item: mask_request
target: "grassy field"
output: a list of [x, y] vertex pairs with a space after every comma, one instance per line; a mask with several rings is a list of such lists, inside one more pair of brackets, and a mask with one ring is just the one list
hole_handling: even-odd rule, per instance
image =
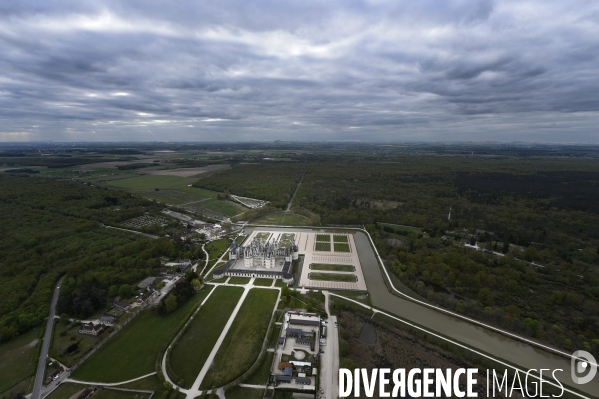
[[331, 246], [330, 242], [318, 242], [318, 240], [315, 244], [315, 250], [318, 251], [326, 251], [330, 252], [331, 250]]
[[255, 224], [272, 225], [279, 225], [302, 226], [307, 226], [311, 225], [310, 219], [304, 216], [291, 213], [276, 213], [259, 217], [251, 222]]
[[155, 397], [160, 398], [164, 390], [164, 387], [159, 379], [156, 375], [152, 375], [142, 379], [132, 382], [117, 386], [120, 388], [132, 389], [147, 390], [151, 390], [155, 392]]
[[230, 389], [225, 392], [226, 399], [262, 399], [264, 394], [264, 389], [260, 389], [248, 388], [236, 386], [236, 387]]
[[177, 191], [193, 194], [194, 196], [202, 198], [210, 198], [214, 197], [219, 193], [217, 192], [205, 189], [194, 187], [183, 186], [175, 189]]
[[272, 286], [273, 280], [274, 279], [259, 278], [255, 280], [254, 281], [254, 286], [265, 286], [269, 287]]
[[252, 279], [249, 277], [231, 277], [228, 282], [230, 284], [235, 284], [244, 285], [248, 283]]
[[309, 273], [308, 277], [312, 280], [334, 281], [345, 282], [353, 282], [357, 281], [356, 275], [350, 274], [324, 273]]
[[350, 248], [349, 244], [345, 243], [334, 243], [334, 251], [337, 252], [350, 252]]
[[333, 235], [333, 241], [336, 243], [348, 243], [349, 241], [348, 237], [344, 235]]
[[128, 392], [109, 389], [103, 389], [94, 394], [93, 399], [147, 399], [150, 395], [145, 393], [133, 392]]
[[223, 200], [219, 200], [215, 199], [213, 200], [209, 200], [201, 203], [201, 206], [207, 209], [229, 216], [234, 216], [244, 212], [248, 209], [234, 202]]
[[122, 179], [109, 181], [105, 184], [120, 188], [132, 190], [151, 190], [157, 188], [161, 189], [182, 186], [195, 182], [195, 179], [178, 177], [179, 176], [142, 175], [144, 176], [140, 176], [130, 177]]
[[391, 227], [397, 231], [406, 231], [410, 232], [421, 233], [422, 229], [417, 227], [401, 225], [397, 224], [385, 223], [377, 223], [382, 226], [387, 226]]
[[310, 269], [313, 270], [330, 271], [347, 272], [351, 272], [355, 271], [355, 267], [351, 265], [328, 264], [310, 264]]
[[330, 235], [328, 234], [317, 234], [316, 237], [316, 241], [322, 242], [326, 242], [330, 243]]
[[0, 345], [0, 394], [3, 394], [17, 383], [32, 375], [36, 362], [33, 358], [38, 337], [42, 333], [41, 326], [36, 329], [28, 332]]
[[271, 372], [271, 368], [273, 361], [274, 356], [274, 352], [268, 352], [264, 357], [260, 366], [248, 379], [244, 381], [245, 384], [262, 385], [266, 385], [270, 376]]
[[243, 292], [241, 287], [218, 287], [196, 316], [184, 334], [171, 351], [170, 360], [171, 367], [176, 375], [176, 381], [184, 380], [183, 387], [190, 388], [197, 377], [228, 320], [229, 316], [237, 304]]
[[60, 386], [55, 389], [50, 395], [45, 398], [50, 399], [69, 399], [73, 395], [89, 387], [87, 385], [63, 382]]
[[165, 317], [161, 317], [151, 310], [147, 310], [138, 316], [98, 352], [73, 373], [73, 378], [86, 381], [111, 382], [117, 382], [132, 379], [155, 371], [155, 364], [157, 355], [161, 347], [192, 309], [196, 308], [207, 295], [213, 287], [207, 285], [203, 290], [195, 295], [182, 306]]
[[221, 239], [209, 242], [205, 247], [206, 251], [209, 253], [209, 259], [217, 259], [229, 248], [231, 241], [226, 238]]
[[211, 367], [203, 381], [201, 387], [208, 388], [222, 386], [243, 374], [253, 363], [258, 356], [267, 331], [269, 321], [278, 295], [278, 291], [254, 288], [248, 294], [217, 354]]

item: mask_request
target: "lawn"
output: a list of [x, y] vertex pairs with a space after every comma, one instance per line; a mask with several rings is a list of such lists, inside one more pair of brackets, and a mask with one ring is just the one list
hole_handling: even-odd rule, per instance
[[155, 397], [160, 398], [162, 394], [165, 389], [157, 375], [152, 375], [142, 379], [125, 384], [117, 386], [120, 388], [132, 389], [145, 390], [151, 390], [155, 392]]
[[78, 369], [73, 373], [73, 378], [86, 381], [111, 382], [117, 382], [132, 379], [155, 371], [156, 358], [162, 346], [188, 315], [190, 311], [198, 306], [213, 287], [207, 285], [203, 290], [195, 295], [179, 308], [165, 317], [158, 316], [156, 312], [151, 309], [145, 311], [139, 315], [107, 344], [89, 359]]
[[245, 384], [260, 385], [266, 385], [271, 374], [271, 368], [273, 361], [274, 356], [274, 352], [268, 352], [264, 357], [260, 366], [248, 379], [244, 381]]
[[209, 254], [209, 259], [217, 259], [230, 247], [231, 241], [226, 238], [221, 239], [209, 242], [205, 247], [206, 250]]
[[260, 225], [272, 225], [295, 226], [308, 226], [312, 224], [309, 218], [301, 215], [294, 214], [289, 212], [279, 213], [267, 215], [258, 218], [252, 221], [252, 223]]
[[230, 284], [235, 284], [244, 285], [248, 283], [252, 279], [249, 277], [231, 277], [228, 282]]
[[347, 236], [343, 235], [333, 235], [333, 241], [336, 243], [348, 243], [349, 241]]
[[326, 273], [309, 273], [308, 277], [312, 280], [334, 281], [345, 282], [356, 282], [357, 280], [356, 276], [352, 274], [348, 274]]
[[291, 244], [292, 240], [295, 238], [295, 234], [291, 233], [285, 233], [283, 234], [282, 234], [279, 240], [279, 243], [280, 247], [288, 248]]
[[242, 213], [248, 209], [236, 203], [230, 201], [224, 200], [219, 200], [215, 199], [213, 200], [209, 200], [201, 203], [201, 206], [205, 208], [231, 217]]
[[268, 326], [278, 295], [278, 291], [254, 288], [250, 290], [244, 302], [218, 352], [210, 369], [202, 382], [201, 388], [209, 388], [222, 386], [242, 375], [253, 363], [258, 356], [267, 332]]
[[178, 205], [186, 203], [202, 201], [207, 201], [208, 199], [204, 197], [194, 195], [190, 193], [179, 191], [175, 189], [167, 190], [161, 189], [160, 191], [150, 190], [136, 192], [144, 197], [168, 204], [174, 205]]
[[318, 242], [318, 240], [315, 244], [315, 250], [318, 251], [325, 251], [330, 252], [331, 250], [331, 246], [330, 242]]
[[37, 360], [33, 358], [35, 351], [38, 335], [42, 333], [42, 327], [39, 327], [0, 345], [0, 394], [4, 393], [19, 382], [32, 375]]
[[264, 394], [264, 389], [246, 388], [237, 386], [230, 389], [225, 392], [225, 399], [262, 399]]
[[254, 286], [264, 286], [268, 287], [272, 286], [273, 280], [274, 279], [259, 278], [254, 280]]
[[378, 223], [379, 225], [392, 227], [395, 231], [401, 232], [405, 231], [410, 232], [421, 233], [422, 229], [417, 227], [401, 225], [388, 223]]
[[102, 389], [93, 395], [93, 399], [144, 399], [149, 398], [150, 394], [138, 392], [128, 392], [109, 389]]
[[214, 197], [219, 193], [217, 192], [205, 189], [194, 187], [182, 186], [184, 187], [179, 187], [175, 189], [175, 190], [187, 193], [189, 193], [201, 198], [210, 198]]
[[330, 242], [330, 235], [328, 234], [317, 234], [316, 237], [316, 241], [325, 242], [331, 243]]
[[187, 185], [193, 183], [195, 179], [186, 178], [175, 176], [145, 175], [141, 176], [137, 176], [106, 182], [108, 185], [120, 188], [132, 190], [149, 190], [157, 188], [161, 189]]
[[334, 243], [334, 251], [337, 252], [350, 252], [350, 248], [349, 244], [345, 243]]
[[218, 287], [195, 317], [181, 338], [172, 349], [170, 357], [171, 368], [176, 375], [175, 381], [184, 380], [183, 387], [188, 388], [193, 384], [221, 333], [230, 315], [237, 304], [243, 292], [241, 287]]
[[348, 272], [354, 272], [355, 270], [355, 266], [350, 265], [328, 264], [310, 264], [310, 269], [313, 270], [329, 271]]
[[255, 235], [255, 239], [259, 241], [266, 242], [270, 236], [271, 234], [272, 233], [264, 232], [260, 232]]
[[84, 390], [89, 387], [87, 385], [71, 383], [64, 382], [54, 390], [50, 395], [45, 398], [50, 399], [69, 399], [73, 395]]

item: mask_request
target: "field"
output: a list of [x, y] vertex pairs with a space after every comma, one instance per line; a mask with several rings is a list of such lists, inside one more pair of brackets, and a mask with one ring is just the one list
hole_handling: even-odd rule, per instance
[[337, 252], [350, 252], [350, 248], [349, 244], [345, 243], [336, 243], [338, 242], [334, 243], [334, 251]]
[[326, 251], [330, 252], [331, 250], [331, 246], [330, 242], [321, 242], [317, 241], [315, 244], [315, 250], [318, 251]]
[[[266, 385], [267, 382], [271, 373], [271, 368], [273, 361], [274, 356], [274, 352], [268, 352], [264, 357], [260, 366], [248, 379], [244, 381], [245, 384], [262, 385]], [[275, 327], [275, 331], [277, 330]]]
[[343, 235], [333, 235], [333, 239], [334, 243], [348, 243], [349, 241], [347, 236]]
[[183, 387], [187, 388], [191, 386], [197, 377], [228, 320], [229, 316], [237, 304], [243, 292], [243, 288], [231, 287], [217, 287], [215, 291], [200, 310], [183, 335], [171, 351], [170, 360], [171, 368], [176, 375], [176, 381], [184, 380]]
[[105, 183], [109, 185], [120, 188], [132, 190], [149, 190], [157, 188], [163, 189], [164, 188], [170, 188], [194, 183], [195, 179], [171, 176], [144, 175], [115, 180]]
[[7, 391], [17, 383], [23, 380], [33, 374], [34, 368], [36, 361], [33, 357], [34, 355], [38, 336], [41, 332], [41, 328], [30, 331], [14, 339], [0, 345], [0, 395]]
[[262, 399], [264, 394], [264, 390], [260, 389], [248, 388], [236, 386], [236, 387], [230, 389], [225, 392], [226, 399]]
[[93, 399], [147, 399], [150, 395], [145, 393], [135, 392], [129, 392], [121, 391], [110, 389], [103, 389], [93, 395]]
[[278, 294], [275, 290], [260, 289], [254, 288], [248, 294], [218, 352], [210, 369], [202, 382], [201, 388], [208, 388], [222, 386], [243, 374], [253, 363], [258, 356], [267, 331], [269, 321], [273, 311]]
[[198, 204], [202, 207], [228, 216], [234, 216], [244, 212], [248, 209], [234, 202], [229, 201], [225, 200], [220, 200], [214, 199], [212, 200], [204, 201]]
[[207, 286], [199, 293], [195, 295], [179, 308], [165, 317], [161, 317], [151, 310], [147, 310], [138, 316], [98, 352], [73, 373], [73, 378], [86, 381], [109, 382], [117, 382], [132, 379], [155, 371], [155, 365], [157, 354], [162, 346], [189, 313], [193, 309], [204, 299], [213, 287]]
[[224, 238], [210, 242], [204, 247], [209, 254], [209, 259], [218, 259], [229, 247], [231, 243], [229, 239]]
[[323, 242], [330, 242], [330, 235], [328, 234], [317, 234], [316, 237], [316, 241]]
[[88, 386], [82, 384], [68, 383], [63, 383], [53, 391], [46, 399], [69, 399], [73, 395], [87, 388]]
[[348, 274], [326, 273], [309, 273], [308, 277], [312, 280], [334, 281], [347, 282], [353, 282], [358, 281], [354, 274]]
[[328, 264], [310, 264], [310, 269], [313, 270], [330, 271], [347, 272], [351, 272], [355, 271], [355, 266], [350, 265]]
[[277, 213], [275, 214], [271, 214], [260, 217], [252, 221], [252, 223], [260, 225], [278, 225], [287, 226], [285, 225], [294, 226], [307, 226], [311, 225], [310, 219], [304, 216], [291, 213]]
[[210, 198], [214, 197], [219, 193], [214, 191], [195, 187], [183, 186], [182, 187], [178, 187], [173, 191], [177, 191], [186, 193], [191, 194], [197, 197], [204, 198]]
[[249, 283], [251, 279], [250, 277], [231, 277], [228, 282], [229, 284], [233, 284], [244, 285]]
[[385, 223], [378, 223], [382, 226], [388, 226], [397, 231], [401, 231], [401, 232], [405, 231], [409, 232], [420, 233], [422, 232], [422, 229], [417, 227], [401, 225], [397, 224]]
[[273, 280], [274, 279], [258, 278], [254, 280], [254, 286], [265, 286], [269, 287], [272, 286]]

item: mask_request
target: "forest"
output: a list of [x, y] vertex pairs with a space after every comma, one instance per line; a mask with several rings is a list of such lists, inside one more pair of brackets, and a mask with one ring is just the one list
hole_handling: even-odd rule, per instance
[[[163, 238], [154, 240], [137, 235], [101, 227], [100, 223], [109, 224], [140, 215], [158, 205], [125, 192], [88, 187], [82, 184], [49, 179], [7, 175], [0, 175], [0, 285], [0, 341], [4, 341], [41, 324], [48, 313], [49, 301], [55, 284], [60, 275], [66, 274], [59, 300], [58, 313], [67, 313], [72, 316], [85, 318], [106, 305], [111, 287], [134, 283], [157, 272], [160, 256], [175, 257], [190, 255], [189, 245], [180, 240]], [[196, 249], [196, 256], [202, 252]]]

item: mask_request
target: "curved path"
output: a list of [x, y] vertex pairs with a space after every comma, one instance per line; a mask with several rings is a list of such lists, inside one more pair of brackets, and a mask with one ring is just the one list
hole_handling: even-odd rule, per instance
[[153, 375], [158, 374], [155, 372], [153, 372], [136, 378], [125, 381], [115, 383], [95, 382], [76, 380], [68, 378], [63, 382], [66, 382], [81, 384], [84, 384], [100, 386], [116, 386], [121, 385], [140, 380]]
[[43, 339], [42, 346], [38, 362], [33, 391], [31, 398], [34, 399], [40, 399], [46, 364], [49, 348], [52, 338], [52, 333], [54, 326], [55, 312], [61, 285], [65, 277], [65, 276], [60, 278], [55, 287], [54, 293], [51, 302], [49, 316], [47, 321], [45, 333]]

